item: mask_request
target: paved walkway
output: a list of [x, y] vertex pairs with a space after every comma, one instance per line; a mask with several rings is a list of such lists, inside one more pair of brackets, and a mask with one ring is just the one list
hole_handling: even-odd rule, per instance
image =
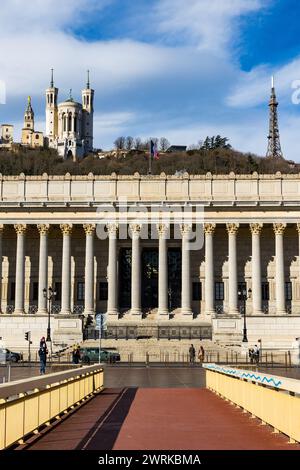
[[31, 446], [29, 450], [64, 449], [100, 450], [213, 450], [299, 450], [300, 446], [288, 444], [288, 438], [279, 434], [273, 434], [269, 427], [261, 425], [259, 421], [205, 389], [195, 388], [128, 388], [126, 389], [107, 389], [73, 414]]

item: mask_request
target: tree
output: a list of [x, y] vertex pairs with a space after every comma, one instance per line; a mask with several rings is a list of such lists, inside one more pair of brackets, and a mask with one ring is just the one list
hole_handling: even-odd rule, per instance
[[170, 147], [170, 143], [167, 138], [163, 137], [161, 137], [159, 142], [159, 146], [161, 151], [164, 152]]
[[119, 137], [115, 140], [114, 144], [117, 150], [123, 150], [125, 147], [126, 138], [122, 136], [120, 137]]
[[142, 150], [143, 145], [142, 141], [140, 137], [136, 137], [134, 140], [134, 148], [137, 150]]
[[204, 141], [200, 147], [201, 150], [212, 150], [221, 148], [226, 149], [230, 149], [232, 148], [227, 137], [224, 137], [224, 138], [219, 135], [210, 137], [207, 136]]
[[134, 144], [134, 138], [130, 136], [128, 136], [127, 135], [125, 144], [126, 150], [131, 150], [133, 148]]

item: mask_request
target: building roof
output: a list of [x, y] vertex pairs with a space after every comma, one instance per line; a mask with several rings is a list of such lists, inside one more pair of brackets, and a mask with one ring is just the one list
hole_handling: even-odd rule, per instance
[[187, 146], [177, 145], [174, 145], [170, 146], [167, 150], [167, 152], [174, 152], [176, 151], [181, 152], [185, 152], [187, 150]]

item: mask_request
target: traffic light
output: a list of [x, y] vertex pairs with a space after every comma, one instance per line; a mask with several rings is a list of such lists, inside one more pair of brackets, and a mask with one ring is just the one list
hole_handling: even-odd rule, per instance
[[29, 337], [31, 336], [30, 333], [31, 332], [26, 332], [25, 335], [25, 339], [26, 341], [30, 341], [31, 338]]

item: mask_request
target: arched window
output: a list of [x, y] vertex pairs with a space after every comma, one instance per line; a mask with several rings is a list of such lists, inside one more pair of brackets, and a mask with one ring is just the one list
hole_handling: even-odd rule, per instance
[[87, 104], [89, 107], [90, 101], [89, 96], [87, 96]]
[[68, 131], [71, 132], [72, 130], [72, 115], [70, 112], [68, 119]]
[[53, 94], [49, 95], [51, 96], [51, 104], [53, 104]]
[[77, 116], [75, 116], [74, 119], [74, 131], [76, 134], [77, 130]]
[[67, 115], [63, 114], [63, 129], [65, 133], [66, 131], [66, 116]]

